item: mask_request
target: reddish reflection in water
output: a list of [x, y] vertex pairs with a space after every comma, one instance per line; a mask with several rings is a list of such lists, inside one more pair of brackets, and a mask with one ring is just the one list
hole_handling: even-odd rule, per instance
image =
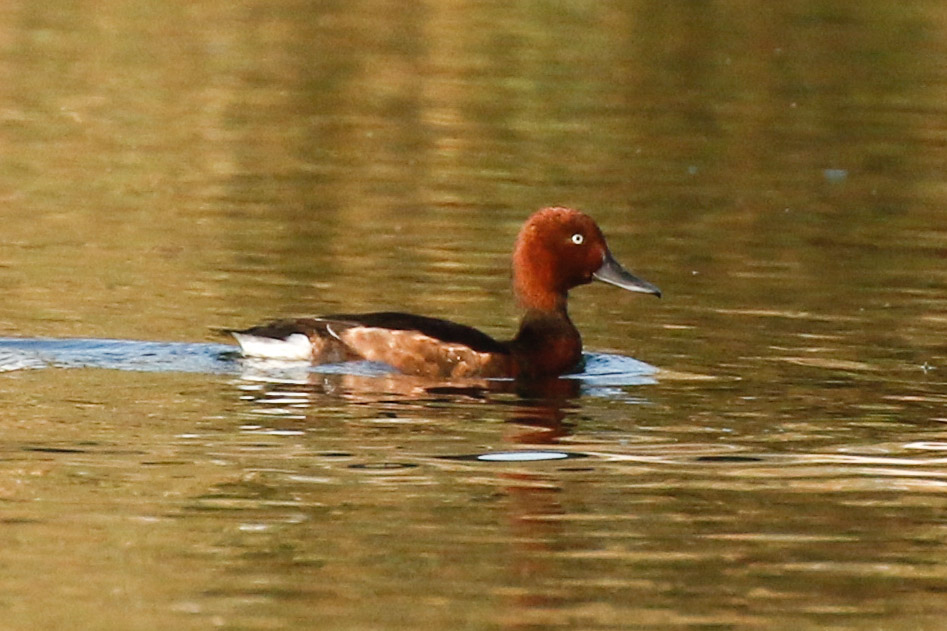
[[[292, 367], [298, 378], [293, 381], [250, 381], [259, 387], [251, 396], [260, 403], [283, 405], [287, 389], [302, 401], [317, 408], [319, 399], [326, 397], [354, 404], [373, 405], [389, 400], [396, 400], [403, 404], [416, 403], [432, 406], [437, 403], [451, 404], [467, 402], [500, 403], [506, 422], [512, 426], [506, 437], [509, 442], [527, 444], [551, 444], [569, 434], [570, 426], [565, 421], [567, 411], [581, 394], [582, 384], [578, 380], [557, 378], [524, 382], [505, 380], [465, 380], [454, 383], [440, 383], [425, 378], [394, 374], [381, 375], [327, 374], [311, 372], [304, 365]], [[266, 395], [269, 390], [281, 392], [281, 397], [275, 399]]]

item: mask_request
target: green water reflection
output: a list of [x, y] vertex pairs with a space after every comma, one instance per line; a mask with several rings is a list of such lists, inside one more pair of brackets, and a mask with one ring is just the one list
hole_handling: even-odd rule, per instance
[[[521, 221], [542, 204], [577, 205], [598, 218], [617, 257], [667, 292], [660, 304], [598, 286], [575, 290], [571, 310], [589, 349], [634, 356], [666, 371], [656, 385], [544, 397], [437, 391], [395, 378], [275, 384], [231, 376], [53, 369], [2, 373], [0, 421], [0, 610], [9, 628], [618, 628], [741, 628], [938, 629], [944, 620], [945, 388], [947, 314], [945, 150], [947, 11], [937, 2], [532, 2], [54, 2], [0, 6], [0, 334], [216, 342], [213, 330], [295, 313], [399, 309], [455, 319], [506, 337], [518, 317], [509, 292], [508, 252]], [[562, 461], [493, 464], [451, 457], [549, 447], [588, 456]]]

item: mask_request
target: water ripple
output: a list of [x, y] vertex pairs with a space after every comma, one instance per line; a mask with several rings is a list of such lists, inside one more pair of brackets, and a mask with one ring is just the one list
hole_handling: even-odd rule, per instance
[[[182, 343], [82, 338], [67, 339], [51, 338], [0, 338], [0, 372], [48, 367], [71, 368], [100, 368], [116, 370], [154, 372], [183, 372], [217, 374], [240, 374], [245, 380], [288, 383], [307, 383], [313, 374], [376, 377], [388, 376], [394, 373], [391, 367], [377, 362], [359, 361], [332, 364], [312, 365], [306, 362], [279, 361], [241, 358], [233, 345], [209, 343]], [[586, 353], [584, 370], [564, 377], [579, 382], [590, 392], [608, 395], [610, 387], [655, 384], [658, 369], [650, 364], [616, 354]]]

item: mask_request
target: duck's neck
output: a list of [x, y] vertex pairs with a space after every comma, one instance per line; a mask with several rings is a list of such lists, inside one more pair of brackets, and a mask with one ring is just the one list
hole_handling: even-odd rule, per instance
[[517, 335], [508, 344], [520, 375], [528, 377], [538, 377], [559, 375], [579, 366], [582, 358], [582, 344], [580, 334], [569, 318], [563, 300], [561, 304], [552, 310], [529, 308], [523, 317]]

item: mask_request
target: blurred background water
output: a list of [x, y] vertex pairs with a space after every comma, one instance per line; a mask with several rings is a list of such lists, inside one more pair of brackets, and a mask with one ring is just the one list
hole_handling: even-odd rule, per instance
[[[0, 627], [130, 629], [704, 628], [942, 629], [947, 611], [947, 295], [947, 105], [947, 7], [934, 1], [660, 2], [269, 1], [12, 2], [0, 6], [0, 333], [7, 338], [105, 338], [158, 344], [81, 346], [83, 362], [47, 362], [7, 340], [0, 389]], [[288, 314], [397, 309], [456, 319], [501, 337], [512, 333], [518, 314], [509, 292], [509, 252], [518, 227], [532, 210], [550, 204], [576, 205], [599, 220], [618, 259], [666, 292], [661, 302], [600, 286], [573, 291], [572, 312], [590, 351], [657, 366], [657, 377], [531, 393], [442, 387], [381, 372], [264, 374], [223, 355], [215, 330]], [[128, 359], [137, 348], [171, 364]]]

